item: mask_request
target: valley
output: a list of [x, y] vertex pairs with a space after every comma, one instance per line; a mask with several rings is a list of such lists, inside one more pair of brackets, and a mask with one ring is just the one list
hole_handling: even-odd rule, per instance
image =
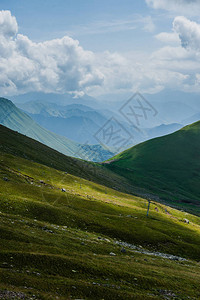
[[[14, 295], [17, 300], [17, 295], [29, 299], [103, 299], [163, 299], [167, 297], [179, 299], [196, 299], [200, 296], [199, 283], [200, 276], [199, 267], [200, 221], [199, 217], [169, 207], [155, 201], [151, 202], [149, 217], [146, 217], [147, 201], [141, 197], [123, 193], [102, 184], [101, 172], [104, 172], [104, 166], [96, 166], [99, 171], [95, 172], [91, 171], [91, 163], [67, 157], [29, 138], [1, 126], [0, 131], [1, 142], [0, 154], [1, 168], [0, 179], [1, 183], [0, 194], [1, 243], [0, 258], [0, 295]], [[126, 188], [125, 184], [119, 176], [106, 169], [111, 184], [117, 180], [121, 181], [121, 189]], [[185, 219], [189, 219], [189, 224], [185, 223]], [[2, 138], [5, 133], [8, 139]]]

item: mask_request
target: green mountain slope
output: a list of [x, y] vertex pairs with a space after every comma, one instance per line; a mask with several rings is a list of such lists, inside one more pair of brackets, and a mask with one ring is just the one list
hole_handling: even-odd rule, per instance
[[50, 147], [55, 149], [63, 154], [82, 158], [95, 161], [101, 161], [111, 156], [113, 154], [103, 148], [99, 145], [90, 146], [86, 147], [85, 146], [72, 141], [64, 137], [55, 134], [41, 127], [26, 114], [19, 109], [10, 101], [4, 98], [0, 98], [0, 124], [1, 124], [12, 129], [39, 141], [44, 144]]
[[[200, 256], [200, 221], [199, 217], [184, 213], [155, 202], [151, 204], [149, 218], [146, 217], [147, 203], [144, 199], [114, 190], [103, 185], [103, 180], [108, 181], [112, 184], [123, 180], [104, 167], [65, 156], [27, 137], [0, 126], [0, 260], [0, 298], [5, 299], [99, 299], [112, 300], [125, 299], [159, 299], [170, 298], [183, 299], [198, 299], [200, 295], [199, 283], [200, 279], [200, 270], [198, 261]], [[79, 177], [82, 167], [86, 172], [85, 177], [98, 181], [101, 185]], [[97, 171], [93, 172], [92, 166], [96, 166]], [[184, 223], [185, 218], [189, 220], [189, 224]]]
[[147, 191], [152, 192], [172, 204], [179, 205], [186, 208], [189, 207], [192, 209], [200, 211], [200, 126], [200, 122], [197, 122], [174, 133], [163, 137], [150, 140], [125, 151], [111, 159], [110, 163], [106, 165], [110, 169], [121, 175], [122, 175], [135, 185], [145, 188]]
[[135, 193], [137, 192], [132, 185], [127, 182], [127, 180], [112, 172], [106, 169], [103, 165], [91, 162], [84, 161], [82, 160], [67, 156], [32, 139], [14, 131], [4, 126], [0, 125], [0, 150], [3, 152], [24, 158], [34, 162], [41, 163], [47, 166], [55, 168], [55, 169], [70, 173], [70, 174], [96, 182], [123, 192]]

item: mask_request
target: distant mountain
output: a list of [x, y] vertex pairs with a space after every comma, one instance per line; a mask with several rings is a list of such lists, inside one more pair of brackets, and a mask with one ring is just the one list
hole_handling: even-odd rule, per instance
[[108, 162], [107, 167], [128, 179], [135, 186], [139, 186], [146, 189], [147, 191], [155, 194], [172, 205], [189, 207], [191, 209], [200, 211], [200, 126], [200, 120], [199, 122], [189, 125], [174, 133], [163, 137], [153, 139], [146, 142], [142, 143], [123, 152], [114, 157]]
[[107, 121], [107, 119], [103, 114], [96, 110], [88, 106], [80, 104], [74, 104], [63, 106], [53, 103], [35, 101], [31, 101], [23, 104], [17, 103], [16, 105], [21, 109], [30, 114], [32, 115], [30, 116], [36, 115], [44, 117], [58, 117], [62, 118], [79, 117], [91, 119], [92, 121], [100, 126], [105, 122]]
[[185, 118], [192, 116], [195, 112], [195, 108], [194, 110], [190, 105], [176, 101], [171, 101], [174, 99], [170, 99], [170, 101], [161, 103], [153, 104], [157, 107], [158, 113], [161, 119], [167, 123], [181, 123], [181, 121]]
[[[113, 118], [114, 114], [107, 111], [106, 117], [100, 110], [95, 110], [88, 106], [81, 104], [74, 104], [63, 106], [53, 103], [34, 101], [25, 103], [18, 103], [17, 106], [24, 110], [29, 116], [42, 126], [47, 129], [53, 132], [74, 140], [79, 143], [84, 143], [95, 144], [99, 143], [98, 139], [94, 135], [106, 124], [109, 119]], [[131, 126], [125, 123], [122, 124], [126, 130], [131, 131]], [[113, 119], [111, 123], [115, 127]], [[141, 133], [138, 140], [141, 141]], [[118, 119], [116, 116], [115, 118], [117, 121]]]
[[199, 93], [195, 93], [185, 92], [174, 90], [165, 89], [158, 93], [154, 94], [144, 94], [145, 98], [149, 101], [155, 104], [156, 103], [166, 103], [175, 101], [176, 102], [187, 106], [196, 111], [198, 108], [199, 110], [200, 95]]
[[53, 103], [34, 101], [21, 104], [17, 104], [17, 106], [24, 110], [33, 119], [42, 126], [47, 129], [55, 133], [66, 137], [74, 140], [79, 143], [83, 143], [96, 144], [98, 143], [94, 136], [101, 126], [103, 126], [107, 120], [102, 114], [90, 107], [80, 104], [74, 104], [63, 106]]
[[[182, 124], [182, 120], [186, 119], [190, 117], [196, 113], [199, 109], [200, 98], [200, 94], [196, 93], [189, 93], [167, 89], [155, 94], [150, 94], [144, 93], [143, 95], [146, 100], [156, 109], [158, 113], [155, 118], [150, 115], [149, 114], [147, 119], [140, 119], [140, 124], [142, 128], [150, 128], [158, 126], [164, 124], [178, 123]], [[105, 107], [101, 109], [108, 109], [118, 114], [120, 108], [135, 94], [127, 93], [119, 93], [117, 94], [112, 94], [100, 96], [96, 99]]]
[[97, 142], [93, 135], [99, 128], [99, 126], [90, 119], [89, 118], [79, 117], [74, 116], [66, 118], [56, 117], [45, 117], [41, 115], [28, 114], [35, 120], [35, 121], [45, 128], [55, 133], [66, 137], [75, 141], [79, 143], [83, 143], [96, 144]]
[[183, 120], [182, 122], [185, 126], [186, 125], [196, 122], [200, 120], [200, 112], [197, 113], [188, 118]]
[[88, 160], [97, 161], [102, 161], [107, 158], [112, 156], [112, 153], [99, 145], [92, 146], [88, 146], [82, 145], [66, 138], [62, 136], [59, 136], [43, 128], [39, 125], [32, 119], [26, 114], [18, 108], [10, 101], [4, 98], [0, 98], [0, 124], [1, 124], [11, 129], [19, 132], [39, 141], [44, 144], [66, 155], [77, 157]]
[[82, 104], [60, 105], [56, 103], [52, 103], [36, 101], [32, 101], [24, 103], [18, 103], [17, 106], [24, 110], [34, 120], [43, 127], [55, 133], [76, 141], [76, 142], [81, 143], [97, 144], [99, 142], [96, 138], [95, 134], [105, 125], [108, 120], [112, 119], [111, 124], [115, 129], [114, 120], [119, 122], [125, 130], [131, 133], [133, 137], [130, 142], [121, 149], [121, 151], [148, 139], [168, 134], [180, 129], [183, 125], [175, 124], [161, 125], [151, 128], [145, 128], [140, 131], [135, 130], [132, 126], [123, 120], [119, 113], [115, 113], [105, 109], [103, 110], [96, 110], [88, 106]]
[[92, 106], [96, 100], [93, 98], [87, 95], [85, 95], [81, 97], [74, 97], [74, 95], [66, 93], [66, 94], [51, 93], [37, 92], [32, 92], [28, 93], [9, 97], [15, 103], [23, 103], [35, 101], [42, 102], [55, 103], [59, 105], [63, 105], [76, 104], [82, 104]]
[[148, 138], [149, 139], [150, 139], [163, 136], [174, 132], [182, 128], [184, 126], [182, 125], [177, 123], [173, 123], [171, 124], [162, 124], [158, 126], [148, 129], [146, 129], [147, 134]]
[[74, 112], [78, 111], [85, 112], [90, 112], [95, 111], [94, 109], [88, 106], [82, 104], [78, 104], [60, 105], [56, 103], [44, 101], [40, 101], [36, 100], [38, 101], [31, 101], [24, 103], [15, 103], [16, 106], [25, 111], [32, 114], [39, 114], [45, 116], [62, 117], [66, 117], [71, 116], [73, 115], [69, 113], [74, 111]]

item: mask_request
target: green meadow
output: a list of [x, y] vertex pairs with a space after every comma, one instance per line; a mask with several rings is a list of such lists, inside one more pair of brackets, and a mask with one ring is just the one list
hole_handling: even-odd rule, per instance
[[[113, 189], [75, 175], [78, 170], [78, 166], [71, 174], [18, 156], [6, 153], [5, 146], [0, 154], [1, 169], [0, 174], [0, 277], [0, 295], [14, 295], [15, 299], [198, 299], [200, 295], [200, 265], [199, 261], [200, 253], [200, 217], [179, 211], [155, 202], [151, 202], [149, 217], [146, 217], [147, 201], [139, 197], [117, 191]], [[156, 252], [174, 255], [171, 259], [156, 255]], [[185, 218], [189, 220], [189, 225], [184, 222]], [[130, 243], [123, 246], [122, 242]], [[177, 259], [176, 256], [186, 259]], [[137, 246], [132, 248], [129, 244]]]

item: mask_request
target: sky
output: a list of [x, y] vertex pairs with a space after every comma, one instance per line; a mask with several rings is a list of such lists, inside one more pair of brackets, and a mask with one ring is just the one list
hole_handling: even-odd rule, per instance
[[0, 94], [4, 96], [15, 95], [35, 91], [63, 93], [70, 93], [76, 96], [81, 96], [85, 93], [95, 97], [112, 93], [116, 94], [128, 92], [157, 93], [163, 90], [174, 90], [200, 94], [200, 0], [194, 0], [105, 0], [39, 0], [0, 0]]

